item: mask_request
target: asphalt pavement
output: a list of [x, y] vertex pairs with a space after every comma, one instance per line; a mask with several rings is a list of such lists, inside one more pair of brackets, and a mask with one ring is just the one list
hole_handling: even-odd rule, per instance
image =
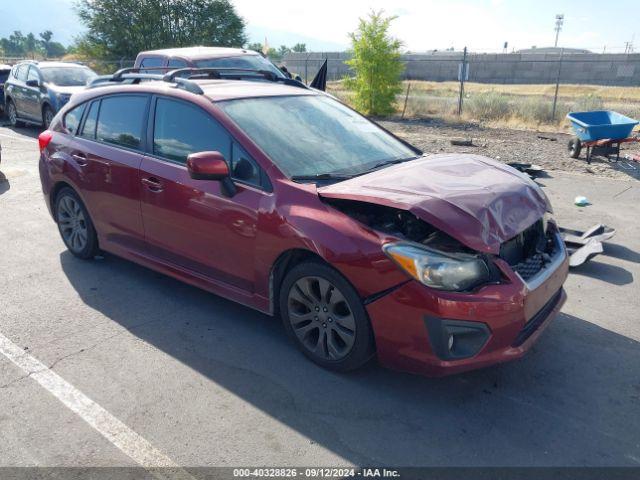
[[[640, 466], [640, 270], [640, 183], [557, 173], [541, 180], [562, 225], [581, 229], [602, 221], [618, 230], [602, 255], [572, 272], [566, 285], [569, 299], [561, 315], [549, 327], [530, 353], [520, 361], [452, 377], [432, 379], [385, 370], [375, 364], [346, 376], [323, 370], [308, 361], [287, 341], [279, 321], [108, 254], [103, 259], [87, 262], [74, 258], [65, 249], [44, 202], [39, 184], [37, 130], [0, 128], [0, 351], [0, 466], [135, 466], [142, 462], [184, 466], [320, 466], [351, 465], [424, 466]], [[575, 195], [586, 195], [593, 205], [581, 208], [573, 205]]]

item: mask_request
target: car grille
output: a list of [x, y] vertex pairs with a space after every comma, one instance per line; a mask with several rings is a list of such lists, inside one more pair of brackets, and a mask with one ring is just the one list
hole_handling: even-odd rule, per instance
[[502, 244], [500, 250], [500, 257], [506, 261], [514, 271], [518, 273], [522, 279], [526, 281], [532, 278], [542, 270], [558, 252], [556, 243], [554, 239], [555, 231], [550, 227], [545, 234], [542, 220], [541, 219], [515, 237]]

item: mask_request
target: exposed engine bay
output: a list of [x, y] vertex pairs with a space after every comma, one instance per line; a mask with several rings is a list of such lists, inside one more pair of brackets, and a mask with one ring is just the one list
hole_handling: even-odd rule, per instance
[[[455, 239], [427, 223], [408, 211], [396, 208], [364, 202], [340, 199], [324, 199], [327, 203], [349, 216], [375, 230], [430, 247], [442, 252], [476, 254], [478, 253], [465, 246]], [[551, 260], [556, 253], [555, 229], [547, 228], [546, 223], [541, 219], [515, 237], [503, 243], [500, 249], [499, 257], [506, 261], [525, 281], [530, 279], [543, 269]]]
[[443, 252], [462, 253], [476, 253], [448, 235], [432, 226], [406, 210], [369, 203], [350, 200], [336, 199], [324, 199], [324, 201], [347, 215], [377, 231], [435, 248]]

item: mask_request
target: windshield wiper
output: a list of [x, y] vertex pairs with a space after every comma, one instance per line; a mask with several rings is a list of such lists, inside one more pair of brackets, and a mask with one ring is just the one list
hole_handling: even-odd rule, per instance
[[361, 174], [368, 173], [389, 165], [397, 164], [417, 159], [419, 156], [410, 157], [401, 159], [395, 159], [387, 160], [380, 162], [376, 164], [372, 167], [360, 173]]
[[291, 179], [295, 181], [302, 181], [335, 180], [345, 180], [353, 177], [354, 175], [343, 174], [323, 173], [318, 174], [310, 175], [300, 175], [292, 176]]

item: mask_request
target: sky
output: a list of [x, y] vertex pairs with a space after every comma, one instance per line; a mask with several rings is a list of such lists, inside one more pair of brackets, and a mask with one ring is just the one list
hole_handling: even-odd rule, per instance
[[[374, 8], [398, 17], [392, 24], [392, 34], [403, 42], [404, 50], [413, 51], [440, 50], [452, 47], [459, 51], [466, 45], [471, 51], [488, 52], [501, 52], [504, 42], [508, 42], [508, 49], [553, 46], [555, 14], [565, 14], [565, 21], [558, 46], [589, 49], [595, 52], [621, 52], [625, 50], [625, 42], [632, 41], [636, 44], [635, 51], [640, 52], [640, 24], [637, 20], [638, 2], [629, 0], [368, 0], [324, 0], [320, 2], [293, 0], [231, 0], [247, 23], [247, 30], [251, 41], [263, 42], [266, 36], [269, 45], [276, 47], [282, 44], [306, 43], [310, 50], [332, 51], [348, 49], [349, 41], [348, 33], [356, 30], [358, 19]], [[66, 45], [83, 30], [73, 11], [73, 0], [0, 0], [0, 37], [9, 35], [13, 30], [40, 32], [48, 28], [54, 32], [54, 38]], [[50, 12], [45, 15], [33, 12]]]

